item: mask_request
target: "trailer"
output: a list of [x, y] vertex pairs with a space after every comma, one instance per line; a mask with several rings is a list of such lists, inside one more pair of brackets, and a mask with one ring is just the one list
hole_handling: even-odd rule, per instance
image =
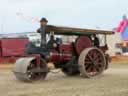
[[29, 42], [28, 38], [22, 38], [19, 37], [15, 38], [0, 38], [0, 64], [11, 63], [15, 63], [16, 60], [21, 57], [24, 57], [26, 53], [25, 52], [26, 46]]

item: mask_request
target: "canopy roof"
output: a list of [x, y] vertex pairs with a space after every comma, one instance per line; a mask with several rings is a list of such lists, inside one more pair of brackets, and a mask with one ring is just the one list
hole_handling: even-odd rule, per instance
[[101, 30], [89, 29], [76, 28], [68, 27], [62, 27], [58, 26], [48, 25], [46, 29], [46, 32], [50, 33], [48, 32], [54, 32], [54, 34], [59, 35], [84, 35], [97, 34], [102, 34], [109, 35], [114, 34], [114, 31]]

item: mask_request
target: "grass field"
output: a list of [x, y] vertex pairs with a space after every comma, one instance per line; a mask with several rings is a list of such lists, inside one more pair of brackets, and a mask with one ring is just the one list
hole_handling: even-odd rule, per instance
[[68, 77], [63, 74], [64, 73], [51, 74], [53, 73], [48, 74], [48, 76], [45, 81], [41, 81], [33, 83], [24, 83], [17, 80], [16, 79], [13, 74], [11, 69], [4, 69], [0, 70], [0, 96], [128, 96], [128, 65], [126, 64], [114, 64], [110, 66], [110, 67], [104, 74], [96, 78], [90, 79], [86, 79], [79, 76], [75, 77]]

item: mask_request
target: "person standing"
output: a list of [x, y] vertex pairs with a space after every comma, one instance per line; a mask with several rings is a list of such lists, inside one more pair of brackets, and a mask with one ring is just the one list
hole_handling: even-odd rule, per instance
[[99, 38], [95, 35], [97, 34], [93, 34], [93, 38], [94, 38], [93, 42], [94, 46], [99, 48], [100, 47], [100, 43]]
[[45, 48], [46, 48], [46, 29], [48, 21], [46, 18], [42, 18], [40, 21], [40, 27], [37, 31], [39, 34], [40, 32], [41, 38], [41, 43], [40, 47]]

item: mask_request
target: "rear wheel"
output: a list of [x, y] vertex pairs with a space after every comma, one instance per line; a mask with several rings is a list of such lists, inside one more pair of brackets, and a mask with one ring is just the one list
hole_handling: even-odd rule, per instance
[[78, 60], [79, 64], [80, 67], [79, 68], [82, 76], [89, 78], [92, 77], [99, 75], [105, 70], [106, 60], [104, 54], [100, 49], [96, 48], [88, 48], [84, 50], [83, 50], [79, 57], [79, 62]]

